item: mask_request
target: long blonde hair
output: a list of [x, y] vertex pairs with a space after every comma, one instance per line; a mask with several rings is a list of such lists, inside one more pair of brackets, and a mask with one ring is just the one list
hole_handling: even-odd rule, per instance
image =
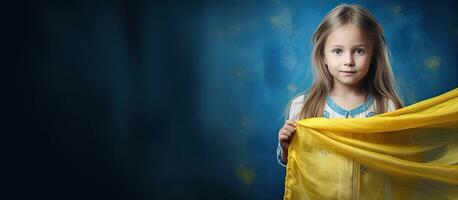
[[385, 40], [382, 27], [370, 13], [364, 8], [358, 5], [340, 4], [329, 12], [322, 21], [315, 32], [312, 39], [313, 49], [311, 59], [315, 80], [313, 85], [306, 93], [305, 101], [299, 115], [299, 119], [318, 117], [322, 116], [326, 99], [333, 86], [333, 78], [325, 66], [324, 61], [324, 48], [326, 39], [333, 30], [346, 24], [351, 23], [363, 30], [373, 46], [373, 52], [368, 73], [362, 81], [363, 89], [365, 93], [374, 97], [376, 104], [376, 114], [387, 112], [388, 98], [394, 102], [396, 110], [404, 106], [398, 94], [398, 89], [394, 78], [390, 59], [390, 55]]

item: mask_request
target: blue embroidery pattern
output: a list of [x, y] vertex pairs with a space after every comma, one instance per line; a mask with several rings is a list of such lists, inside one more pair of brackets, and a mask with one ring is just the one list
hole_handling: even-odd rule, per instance
[[326, 118], [330, 118], [330, 116], [329, 112], [325, 111], [324, 110], [323, 117]]
[[365, 116], [367, 117], [371, 117], [375, 115], [375, 113], [371, 111], [372, 112], [370, 112]]
[[373, 100], [374, 100], [372, 96], [368, 96], [368, 98], [366, 102], [358, 107], [348, 111], [349, 110], [344, 109], [335, 103], [329, 95], [327, 98], [327, 103], [330, 107], [333, 110], [339, 114], [343, 116], [347, 116], [347, 119], [349, 115], [353, 117], [354, 117], [359, 114], [362, 113], [368, 109], [373, 104]]

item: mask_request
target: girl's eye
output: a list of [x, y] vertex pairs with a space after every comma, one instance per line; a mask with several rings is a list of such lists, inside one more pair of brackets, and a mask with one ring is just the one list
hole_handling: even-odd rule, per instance
[[363, 55], [364, 54], [364, 50], [359, 48], [360, 49], [355, 49], [354, 53], [357, 55]]
[[337, 49], [333, 49], [332, 52], [337, 55], [340, 55], [344, 52], [340, 49], [336, 48]]

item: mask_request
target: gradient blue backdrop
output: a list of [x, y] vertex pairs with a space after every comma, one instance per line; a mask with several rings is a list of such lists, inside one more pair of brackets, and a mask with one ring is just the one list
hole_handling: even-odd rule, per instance
[[[284, 111], [290, 98], [310, 86], [313, 77], [310, 68], [311, 36], [324, 15], [341, 1], [249, 1], [179, 2], [161, 3], [137, 0], [133, 1], [46, 1], [26, 5], [29, 18], [30, 45], [27, 49], [29, 63], [33, 64], [32, 77], [27, 82], [32, 91], [33, 114], [34, 122], [25, 127], [34, 130], [36, 143], [31, 143], [30, 162], [35, 167], [30, 171], [24, 170], [32, 179], [27, 183], [36, 194], [58, 199], [88, 199], [97, 198], [132, 199], [282, 199], [285, 170], [276, 161], [277, 132], [284, 122]], [[362, 4], [376, 17], [385, 29], [385, 35], [392, 55], [393, 69], [406, 105], [444, 93], [458, 86], [457, 54], [458, 26], [456, 4], [445, 1], [348, 1]]]

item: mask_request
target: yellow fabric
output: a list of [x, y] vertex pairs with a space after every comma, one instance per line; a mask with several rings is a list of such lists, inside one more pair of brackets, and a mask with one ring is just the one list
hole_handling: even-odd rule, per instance
[[311, 118], [298, 121], [295, 135], [289, 147], [284, 199], [290, 200], [303, 199], [321, 200], [328, 199], [391, 199], [395, 200], [422, 199], [458, 199], [458, 88], [438, 96], [425, 100], [401, 109], [367, 118]]

